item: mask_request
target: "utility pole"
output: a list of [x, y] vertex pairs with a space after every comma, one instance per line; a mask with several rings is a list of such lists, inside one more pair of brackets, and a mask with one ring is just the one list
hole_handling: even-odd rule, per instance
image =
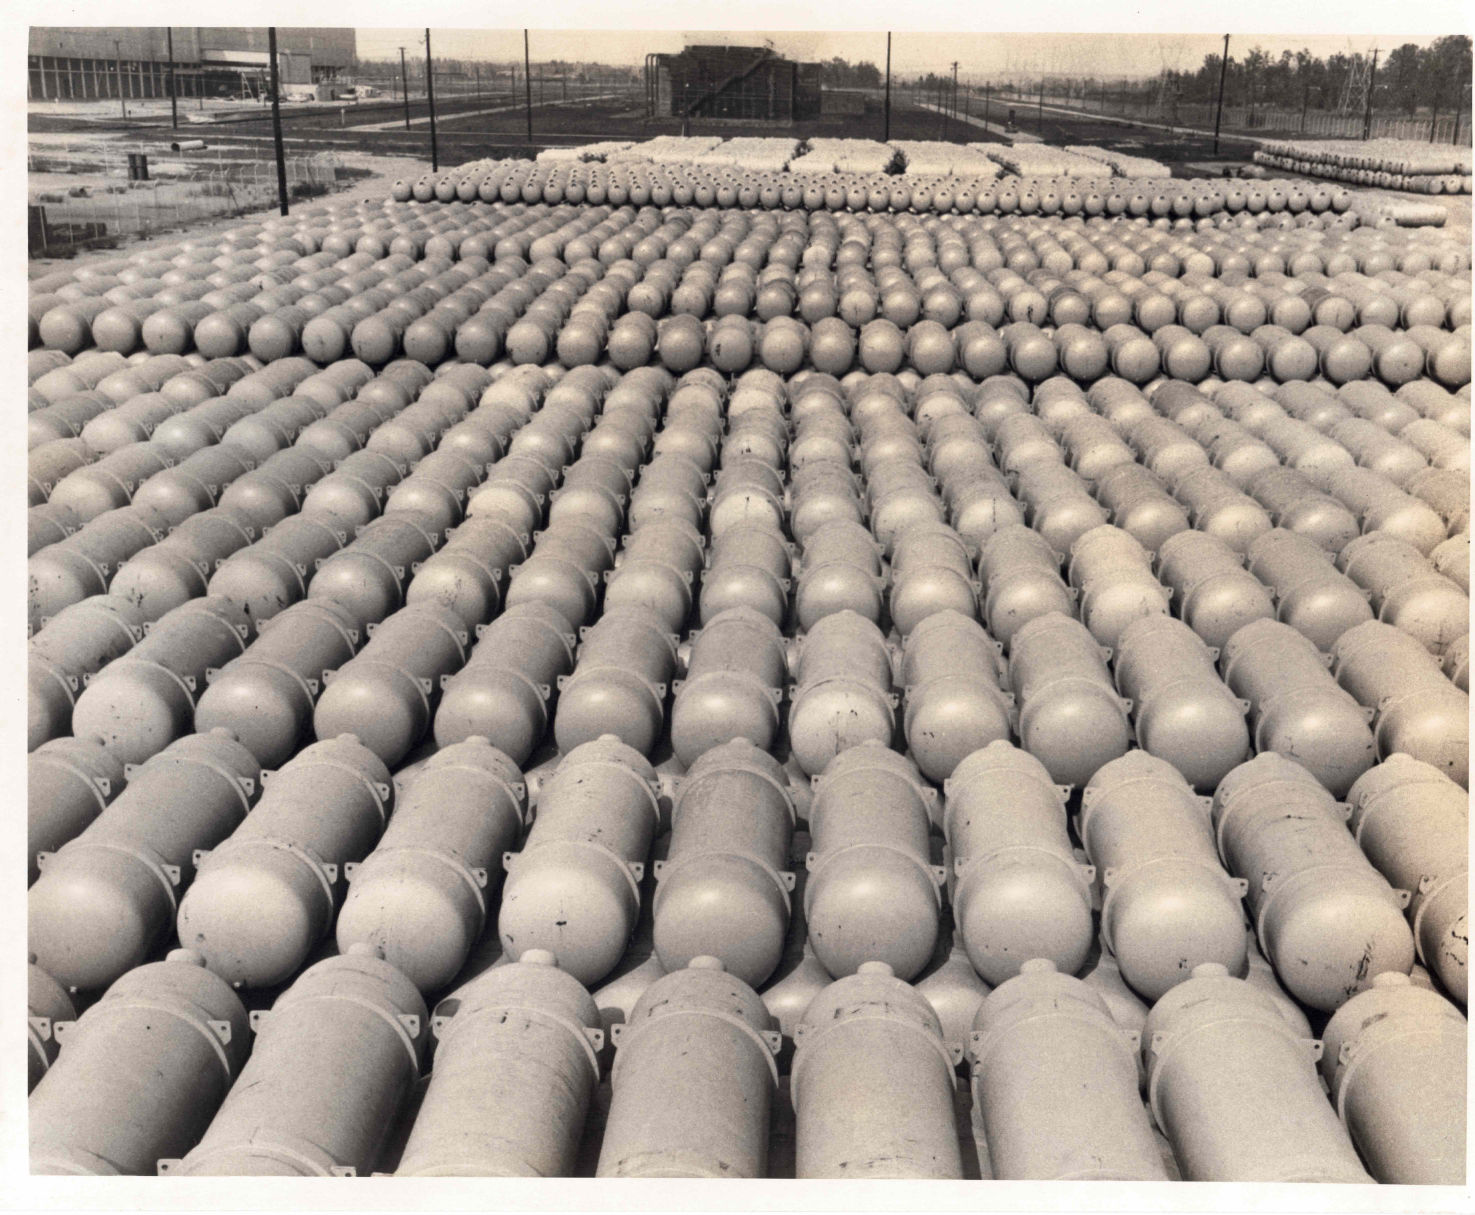
[[986, 129], [989, 122], [990, 114], [990, 100], [991, 82], [986, 82], [984, 86], [984, 105], [983, 122]]
[[172, 27], [166, 27], [166, 35], [168, 59], [168, 85], [171, 104], [171, 128], [178, 130], [178, 116], [176, 83], [172, 36]]
[[279, 198], [280, 214], [285, 217], [288, 213], [287, 182], [281, 124], [279, 95], [276, 27], [268, 27], [272, 121]]
[[403, 45], [398, 48], [401, 57], [402, 75], [402, 87], [404, 111], [404, 117], [406, 130], [410, 130], [411, 126], [409, 98], [409, 91], [406, 60], [406, 49]]
[[1365, 141], [1370, 139], [1378, 57], [1380, 52], [1374, 48], [1369, 79], [1362, 137]]
[[883, 142], [889, 142], [890, 115], [891, 109], [891, 44], [892, 36], [889, 30], [887, 35], [885, 93], [884, 100], [884, 111]]
[[1042, 76], [1039, 88], [1037, 116], [1037, 128], [1043, 135], [1043, 110], [1045, 90], [1045, 82]]
[[427, 84], [427, 95], [429, 111], [432, 170], [438, 172], [438, 151], [434, 94], [433, 89], [433, 60], [431, 50], [431, 34], [428, 26], [425, 31]]
[[118, 92], [120, 102], [122, 117], [127, 118], [126, 100], [124, 96], [121, 60], [121, 39], [114, 39], [115, 53], [115, 68]]
[[524, 63], [527, 141], [531, 143], [533, 136], [532, 105], [532, 96], [530, 66], [529, 36], [528, 30], [524, 28]]
[[953, 61], [951, 65], [953, 75], [952, 90], [952, 113], [955, 120], [958, 112], [958, 71], [959, 65], [958, 61]]
[[1216, 107], [1213, 143], [1213, 154], [1218, 155], [1225, 84], [1227, 69], [1230, 34], [1225, 34], [1224, 39], [1224, 49], [1221, 58], [1221, 66]]

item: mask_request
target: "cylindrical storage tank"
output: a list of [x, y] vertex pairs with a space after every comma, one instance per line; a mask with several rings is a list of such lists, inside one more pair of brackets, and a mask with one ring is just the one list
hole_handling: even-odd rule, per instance
[[229, 729], [268, 769], [283, 765], [311, 736], [313, 713], [324, 675], [346, 664], [354, 656], [360, 633], [354, 618], [335, 602], [321, 600], [296, 603], [278, 615], [258, 623], [258, 637], [238, 659], [207, 675], [208, 685], [195, 706], [195, 727], [202, 732], [218, 727]]
[[1381, 532], [1407, 542], [1423, 553], [1427, 553], [1449, 536], [1449, 525], [1439, 512], [1418, 497], [1399, 489], [1371, 470], [1348, 467], [1335, 470], [1323, 478], [1312, 477], [1313, 482], [1340, 500], [1360, 520], [1363, 533]]
[[361, 628], [383, 620], [403, 604], [403, 598], [417, 563], [429, 558], [442, 538], [422, 513], [405, 511], [382, 517], [360, 528], [354, 541], [320, 561], [308, 585], [308, 599], [329, 599], [352, 613]]
[[47, 972], [70, 988], [96, 992], [146, 960], [175, 915], [178, 895], [197, 865], [197, 854], [229, 835], [245, 818], [257, 793], [260, 768], [248, 751], [224, 732], [186, 736], [136, 769], [125, 769], [130, 783], [89, 826], [55, 853], [42, 858], [41, 874], [28, 896], [28, 948]]
[[1299, 632], [1325, 653], [1345, 631], [1374, 618], [1367, 594], [1331, 564], [1330, 555], [1314, 541], [1289, 529], [1277, 528], [1253, 540], [1247, 552], [1248, 570], [1272, 591], [1276, 607], [1276, 618]]
[[1022, 964], [1032, 958], [1050, 958], [1064, 974], [1078, 972], [1090, 949], [1092, 933], [1091, 890], [1094, 870], [1076, 861], [1066, 830], [1065, 792], [1036, 757], [998, 740], [964, 760], [945, 784], [945, 828], [955, 877], [952, 889], [954, 920], [971, 962], [986, 982], [996, 985], [1018, 974]]
[[1317, 1047], [1289, 1025], [1272, 999], [1244, 980], [1231, 977], [1221, 965], [1206, 962], [1153, 1006], [1142, 1035], [1149, 1105], [1156, 1122], [1170, 1141], [1184, 1180], [1234, 1182], [1371, 1182], [1316, 1075]]
[[132, 648], [143, 636], [147, 618], [132, 602], [122, 596], [94, 595], [64, 608], [46, 622], [30, 641], [27, 657], [27, 743], [29, 751], [49, 740], [67, 734], [71, 728], [72, 710], [85, 680]]
[[684, 629], [694, 601], [692, 583], [704, 556], [702, 535], [693, 524], [677, 517], [665, 515], [628, 534], [615, 568], [607, 573], [604, 600], [604, 611], [628, 606], [639, 608], [654, 616], [669, 632], [678, 633]]
[[468, 629], [475, 629], [496, 615], [501, 603], [501, 589], [507, 579], [508, 568], [526, 557], [530, 543], [529, 535], [492, 513], [462, 522], [451, 532], [446, 545], [417, 567], [405, 595], [406, 604], [435, 602], [456, 613]]
[[1273, 618], [1275, 609], [1271, 593], [1244, 568], [1241, 556], [1217, 538], [1198, 531], [1185, 531], [1166, 540], [1157, 553], [1157, 572], [1160, 580], [1173, 589], [1179, 617], [1211, 647], [1221, 647], [1235, 631], [1252, 620]]
[[1112, 466], [1094, 483], [1097, 496], [1110, 510], [1113, 525], [1127, 532], [1149, 550], [1156, 550], [1170, 537], [1189, 528], [1190, 524], [1186, 511], [1166, 490], [1160, 478], [1142, 466], [1134, 463], [1124, 463]]
[[1408, 909], [1418, 957], [1462, 1004], [1468, 1001], [1468, 797], [1464, 790], [1435, 768], [1403, 754], [1393, 754], [1359, 778], [1347, 796], [1352, 808], [1348, 825], [1360, 847], [1377, 869], [1397, 887], [1415, 892]]
[[790, 697], [788, 730], [793, 758], [806, 775], [818, 775], [834, 757], [850, 747], [872, 739], [889, 745], [894, 735], [896, 699], [891, 690], [891, 654], [876, 624], [848, 609], [819, 619], [799, 640], [795, 684]]
[[1417, 639], [1436, 655], [1441, 655], [1450, 642], [1469, 633], [1470, 599], [1457, 584], [1437, 572], [1420, 550], [1394, 537], [1372, 533], [1350, 542], [1337, 557], [1338, 568], [1369, 593], [1378, 618]]
[[702, 956], [717, 957], [732, 976], [754, 986], [762, 985], [780, 961], [788, 927], [794, 876], [786, 870], [796, 813], [783, 767], [745, 738], [739, 738], [708, 750], [694, 761], [679, 786], [672, 808], [672, 834], [667, 859], [655, 862], [654, 946], [664, 968], [674, 972]]
[[185, 1176], [367, 1176], [420, 1070], [428, 1027], [427, 1009], [414, 984], [364, 946], [356, 946], [351, 954], [327, 958], [304, 971], [267, 1011], [250, 1014], [256, 1037], [250, 1059], [198, 1145], [183, 1160], [160, 1161], [160, 1173]]
[[40, 871], [37, 856], [53, 852], [82, 832], [123, 789], [126, 781], [124, 763], [99, 743], [64, 736], [43, 744], [27, 756], [27, 846], [28, 886], [36, 881]]
[[[219, 504], [222, 508], [233, 509], [246, 516], [261, 531], [283, 522], [298, 511], [310, 487], [331, 471], [331, 462], [307, 449], [291, 447], [268, 458], [254, 470], [237, 479], [220, 495]], [[322, 518], [332, 518], [325, 513]]]
[[1081, 785], [1104, 763], [1123, 754], [1132, 738], [1128, 715], [1132, 706], [1116, 694], [1106, 663], [1106, 653], [1081, 623], [1056, 611], [1035, 618], [1014, 633], [1010, 648], [1008, 673], [1017, 708], [1017, 732], [1024, 750], [1043, 764], [1053, 780], [1062, 784]]
[[207, 587], [207, 593], [234, 601], [256, 622], [263, 622], [305, 597], [318, 563], [340, 550], [351, 538], [347, 522], [327, 513], [288, 517], [271, 527], [261, 539], [223, 560], [212, 575]]
[[923, 620], [933, 613], [952, 610], [969, 617], [976, 617], [980, 585], [973, 579], [972, 556], [968, 545], [956, 531], [942, 523], [922, 523], [904, 530], [897, 536], [893, 550], [889, 601], [890, 617], [897, 630], [904, 637]]
[[661, 736], [664, 724], [666, 696], [675, 670], [678, 639], [645, 609], [632, 606], [607, 609], [594, 624], [582, 630], [582, 640], [573, 673], [558, 677], [559, 698], [554, 720], [555, 739], [563, 753], [604, 735], [613, 735], [626, 745], [648, 755]]
[[525, 762], [542, 739], [550, 717], [549, 704], [555, 679], [571, 670], [576, 639], [571, 625], [551, 606], [536, 600], [513, 606], [486, 626], [478, 626], [478, 641], [462, 671], [443, 678], [441, 699], [433, 727], [437, 744], [443, 748], [473, 736], [484, 737], [519, 765]]
[[72, 713], [73, 734], [103, 743], [128, 763], [141, 763], [192, 729], [197, 698], [203, 692], [209, 672], [242, 655], [250, 641], [249, 618], [237, 605], [222, 597], [212, 596], [186, 602], [146, 628], [144, 639], [124, 656], [90, 677]]
[[936, 1014], [921, 995], [893, 975], [885, 962], [864, 962], [857, 973], [834, 982], [815, 997], [795, 1031], [796, 1048], [789, 1086], [796, 1114], [796, 1176], [802, 1179], [962, 1179], [962, 1164], [954, 1110], [955, 1066], [961, 1057], [960, 1045], [945, 1043]]
[[[1316, 488], [1302, 473], [1278, 465], [1257, 473], [1245, 483], [1246, 489], [1270, 515], [1277, 526], [1313, 542], [1330, 554], [1335, 554], [1360, 533], [1359, 519], [1338, 499]], [[1245, 553], [1261, 536], [1256, 534], [1244, 548]]]
[[1137, 1034], [1118, 1027], [1100, 994], [1080, 980], [1060, 973], [1047, 959], [1032, 959], [984, 1000], [974, 1020], [969, 1045], [973, 1095], [994, 1179], [1017, 1181], [1166, 1181], [1167, 1173], [1138, 1090]]
[[519, 961], [493, 968], [438, 1004], [431, 1026], [437, 1041], [434, 1071], [396, 1170], [396, 1176], [571, 1177], [587, 1112], [599, 1080], [599, 1053], [605, 1041], [598, 1010], [586, 989], [559, 968], [552, 953], [529, 949]]
[[1369, 724], [1372, 714], [1338, 686], [1327, 669], [1324, 656], [1312, 642], [1286, 624], [1260, 619], [1244, 626], [1229, 639], [1220, 655], [1220, 670], [1232, 691], [1250, 702], [1250, 721], [1255, 752], [1273, 751], [1294, 759], [1339, 799], [1345, 797], [1355, 781], [1376, 761], [1376, 746]]
[[787, 618], [792, 558], [792, 547], [779, 529], [762, 524], [729, 527], [720, 537], [713, 538], [708, 549], [706, 568], [702, 572], [698, 603], [701, 621], [705, 624], [718, 613], [731, 607], [744, 606], [763, 613], [781, 627]]
[[611, 1028], [617, 1050], [611, 1077], [613, 1096], [598, 1163], [600, 1177], [655, 1177], [762, 1178], [766, 1173], [770, 1106], [778, 1085], [776, 1057], [782, 1041], [763, 1002], [747, 984], [725, 972], [719, 959], [699, 956], [685, 968], [656, 980], [637, 1001], [627, 1021]]
[[1320, 1065], [1336, 1108], [1372, 1175], [1383, 1184], [1460, 1186], [1466, 1183], [1467, 1022], [1454, 1006], [1435, 992], [1417, 988], [1406, 974], [1386, 973], [1374, 976], [1371, 988], [1350, 999], [1326, 1024]]
[[1124, 980], [1147, 1001], [1155, 1000], [1202, 962], [1219, 962], [1236, 974], [1245, 968], [1244, 880], [1231, 878], [1220, 865], [1206, 807], [1175, 767], [1139, 749], [1103, 766], [1084, 788], [1076, 828], [1100, 882], [1102, 940], [1117, 960]]
[[853, 521], [836, 519], [817, 528], [804, 539], [802, 559], [797, 568], [794, 601], [796, 617], [800, 628], [808, 629], [825, 616], [848, 610], [874, 622], [879, 621], [884, 601], [885, 584], [880, 546], [865, 528]]
[[204, 956], [209, 967], [236, 985], [258, 987], [281, 984], [296, 972], [330, 927], [341, 897], [342, 865], [363, 859], [383, 832], [394, 794], [387, 770], [374, 754], [350, 736], [312, 744], [270, 776], [256, 808], [223, 844], [197, 855], [198, 874], [178, 907], [179, 938]]
[[249, 1049], [247, 1011], [226, 982], [203, 968], [199, 955], [187, 950], [174, 950], [163, 961], [140, 966], [123, 975], [77, 1022], [62, 1022], [63, 1051], [29, 1098], [30, 1170], [37, 1174], [106, 1175], [152, 1175], [159, 1162], [193, 1148], [243, 1068]]
[[1339, 683], [1362, 704], [1375, 710], [1373, 726], [1380, 759], [1402, 752], [1433, 766], [1464, 787], [1468, 787], [1469, 697], [1446, 679], [1435, 658], [1414, 638], [1386, 623], [1370, 621], [1345, 632], [1333, 646], [1333, 673]]
[[440, 991], [457, 975], [482, 932], [501, 879], [501, 857], [515, 846], [525, 823], [525, 787], [516, 764], [481, 738], [471, 738], [437, 752], [402, 787], [394, 814], [380, 842], [363, 862], [344, 865], [349, 887], [336, 925], [337, 944], [344, 953], [360, 941], [376, 948], [424, 993]]
[[559, 957], [561, 966], [588, 987], [609, 973], [624, 954], [638, 917], [645, 862], [661, 821], [657, 775], [643, 756], [610, 735], [569, 750], [538, 793], [534, 824], [521, 851], [503, 856], [507, 873], [497, 927], [506, 954], [515, 961], [525, 950], [547, 950]]
[[1121, 529], [1103, 524], [1081, 535], [1072, 544], [1068, 574], [1071, 586], [1078, 589], [1080, 618], [1095, 639], [1103, 645], [1114, 646], [1126, 626], [1142, 615], [1167, 615], [1171, 591], [1158, 582], [1152, 571], [1149, 555], [1137, 540]]
[[780, 705], [787, 675], [785, 642], [777, 626], [758, 610], [739, 606], [717, 614], [701, 629], [691, 631], [685, 680], [675, 680], [670, 731], [672, 747], [682, 763], [689, 766], [708, 750], [738, 738], [746, 739], [767, 752], [778, 737], [782, 724]]
[[1403, 914], [1410, 892], [1395, 890], [1364, 856], [1346, 828], [1340, 806], [1309, 772], [1290, 760], [1268, 751], [1234, 770], [1221, 783], [1214, 796], [1213, 817], [1218, 848], [1229, 871], [1249, 881], [1248, 904], [1261, 946], [1289, 993], [1314, 1008], [1331, 1011], [1364, 987], [1371, 976], [1391, 969], [1407, 974], [1414, 961], [1414, 943]]
[[807, 859], [804, 909], [811, 947], [832, 976], [851, 974], [865, 961], [880, 960], [908, 979], [919, 973], [931, 958], [937, 937], [944, 870], [931, 865], [928, 832], [936, 796], [910, 761], [873, 739], [836, 755], [816, 782], [808, 814], [812, 850]]
[[558, 610], [572, 625], [581, 626], [593, 619], [599, 597], [599, 588], [603, 572], [612, 566], [615, 553], [615, 541], [605, 533], [577, 520], [564, 520], [560, 524], [534, 535], [535, 545], [527, 560], [510, 570], [511, 576], [504, 602], [506, 609], [530, 601], [546, 602]]
[[28, 1092], [33, 1091], [57, 1057], [60, 1044], [52, 1028], [58, 1023], [67, 1024], [76, 1020], [75, 1008], [67, 993], [35, 963], [29, 963], [27, 969], [27, 1024]]
[[905, 699], [903, 726], [908, 748], [922, 772], [935, 783], [945, 780], [965, 757], [993, 741], [1010, 739], [1013, 721], [1012, 696], [1000, 686], [1005, 670], [999, 647], [975, 620], [949, 609], [927, 616], [907, 636], [902, 657], [900, 681]]
[[1015, 632], [1028, 621], [1052, 611], [1073, 617], [1075, 610], [1075, 592], [1067, 587], [1059, 572], [1060, 556], [1039, 533], [1020, 524], [1000, 528], [984, 542], [979, 555], [979, 570], [984, 590], [983, 616], [991, 635], [1007, 646], [1011, 644]]
[[164, 539], [169, 522], [155, 511], [127, 506], [97, 516], [66, 538], [40, 550], [27, 561], [27, 623], [32, 633], [65, 607], [106, 592], [112, 575], [119, 565], [139, 551]]
[[112, 593], [132, 600], [148, 620], [156, 620], [191, 599], [206, 595], [211, 574], [220, 563], [252, 542], [257, 533], [248, 518], [236, 510], [215, 507], [186, 519], [160, 544], [146, 548], [129, 560], [109, 584]]
[[324, 676], [326, 684], [314, 710], [313, 727], [319, 740], [351, 733], [392, 769], [419, 743], [432, 724], [436, 693], [442, 676], [460, 669], [466, 660], [470, 639], [461, 619], [449, 609], [430, 603], [404, 607], [380, 623], [366, 625], [369, 641], [346, 665]]
[[1220, 678], [1214, 665], [1215, 651], [1181, 621], [1167, 616], [1142, 618], [1123, 632], [1115, 658], [1116, 687], [1131, 701], [1137, 745], [1175, 766], [1195, 789], [1206, 793], [1250, 753], [1250, 737], [1245, 718], [1249, 703], [1237, 699]]
[[303, 511], [311, 513], [329, 513], [340, 517], [355, 527], [364, 526], [381, 513], [384, 501], [391, 489], [404, 478], [407, 466], [379, 452], [356, 451], [338, 463], [332, 472], [314, 484], [303, 500]]

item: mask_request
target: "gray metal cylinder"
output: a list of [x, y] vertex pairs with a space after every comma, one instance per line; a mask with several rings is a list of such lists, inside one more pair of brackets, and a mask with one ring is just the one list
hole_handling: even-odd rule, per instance
[[1202, 964], [1187, 981], [1167, 992], [1150, 1011], [1141, 1042], [1148, 1069], [1148, 1098], [1155, 1119], [1170, 1141], [1185, 1181], [1283, 1182], [1298, 1181], [1365, 1183], [1370, 1180], [1316, 1077], [1316, 1063], [1322, 1044], [1300, 1038], [1282, 1017], [1274, 1002], [1246, 981], [1232, 978], [1218, 964]]
[[438, 1005], [430, 1026], [438, 1042], [431, 1080], [396, 1170], [396, 1176], [564, 1177], [571, 1176], [587, 1111], [599, 1079], [598, 1053], [605, 1043], [599, 1013], [587, 991], [557, 966], [554, 956], [543, 951], [528, 950], [520, 961], [493, 968]]
[[398, 1111], [419, 1074], [428, 1029], [426, 1008], [413, 983], [361, 945], [348, 955], [327, 958], [304, 971], [267, 1012], [253, 1012], [250, 1019], [256, 1038], [250, 1059], [198, 1144], [181, 1160], [160, 1160], [160, 1174], [187, 1176], [367, 1176]]
[[988, 983], [998, 984], [1018, 973], [1021, 965], [1033, 957], [1048, 958], [1064, 973], [1077, 972], [1089, 951], [1092, 932], [1090, 885], [1095, 872], [1075, 859], [1066, 830], [1065, 790], [1054, 784], [1046, 767], [1031, 755], [998, 740], [963, 761], [944, 785], [946, 804], [944, 825], [954, 872], [952, 895], [955, 924], [974, 967]]
[[801, 1179], [961, 1179], [962, 1167], [954, 1109], [955, 1065], [961, 1058], [961, 1047], [943, 1041], [940, 1023], [926, 1000], [896, 977], [883, 962], [864, 962], [856, 974], [835, 981], [816, 996], [794, 1033], [797, 1047], [789, 1083], [797, 1118], [796, 1175]]
[[779, 1080], [775, 1057], [782, 1042], [763, 1003], [750, 987], [727, 973], [716, 958], [698, 956], [685, 968], [656, 980], [638, 1000], [628, 1020], [611, 1028], [617, 1050], [611, 1077], [613, 1096], [600, 1152], [598, 1177], [655, 1177], [762, 1178], [766, 1172], [770, 1106]]
[[1009, 738], [1012, 724], [1012, 694], [1005, 693], [1000, 685], [1004, 666], [999, 647], [975, 620], [950, 609], [926, 617], [907, 636], [902, 658], [900, 681], [905, 690], [904, 731], [912, 757], [929, 780], [944, 781], [967, 755], [995, 740]]
[[1213, 819], [1219, 850], [1229, 871], [1249, 881], [1248, 901], [1260, 944], [1290, 993], [1313, 1007], [1330, 1012], [1364, 987], [1371, 976], [1389, 969], [1407, 973], [1414, 960], [1413, 938], [1403, 916], [1410, 892], [1395, 890], [1361, 853], [1345, 826], [1345, 812], [1307, 770], [1281, 756], [1268, 752], [1237, 768], [1222, 781], [1214, 797]]
[[1336, 1108], [1375, 1179], [1386, 1184], [1463, 1185], [1466, 1177], [1466, 1123], [1467, 1023], [1455, 1007], [1436, 993], [1415, 987], [1406, 974], [1386, 973], [1375, 976], [1371, 988], [1350, 999], [1327, 1023], [1321, 1067]]
[[1138, 1088], [1137, 1051], [1140, 1036], [1117, 1025], [1100, 995], [1078, 979], [1057, 973], [1052, 962], [1035, 958], [984, 1000], [973, 1023], [969, 1049], [974, 1100], [979, 1113], [995, 1179], [1016, 1181], [1165, 1180], [1167, 1176]]
[[228, 984], [202, 967], [200, 957], [187, 950], [174, 950], [162, 961], [136, 967], [121, 978], [77, 1021], [53, 1022], [52, 1031], [65, 1046], [61, 1054], [29, 1100], [32, 1173], [85, 1175], [152, 1174], [158, 1161], [193, 1148], [243, 1068], [249, 1048], [246, 1010]]

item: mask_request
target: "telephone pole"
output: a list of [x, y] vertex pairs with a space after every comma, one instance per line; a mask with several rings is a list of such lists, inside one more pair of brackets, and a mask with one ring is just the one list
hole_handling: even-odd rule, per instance
[[406, 61], [406, 49], [403, 45], [398, 48], [401, 57], [402, 75], [402, 87], [404, 111], [404, 117], [406, 130], [410, 130], [411, 124], [409, 98], [409, 91]]
[[270, 69], [269, 76], [271, 96], [272, 123], [278, 186], [280, 212], [283, 217], [288, 214], [288, 202], [287, 183], [280, 114], [277, 50], [277, 27], [268, 27]]
[[1230, 34], [1225, 34], [1224, 39], [1224, 49], [1221, 58], [1221, 65], [1216, 108], [1213, 144], [1213, 154], [1218, 155], [1225, 84], [1227, 69]]
[[953, 61], [951, 65], [953, 76], [952, 101], [952, 113], [955, 120], [958, 112], [958, 73], [959, 65], [958, 61]]
[[167, 52], [168, 56], [168, 85], [171, 104], [171, 128], [177, 130], [178, 126], [177, 94], [172, 35], [172, 27], [166, 27]]
[[891, 46], [892, 36], [889, 30], [887, 36], [885, 93], [884, 102], [884, 113], [883, 142], [889, 142], [889, 136], [891, 105]]
[[433, 83], [433, 60], [431, 50], [431, 32], [427, 26], [425, 33], [427, 82], [427, 96], [429, 112], [432, 171], [438, 171], [438, 151]]
[[1376, 78], [1379, 49], [1375, 48], [1373, 52], [1368, 85], [1362, 137], [1364, 141], [1371, 137], [1371, 129], [1374, 97], [1376, 84]]
[[528, 30], [524, 28], [524, 62], [527, 141], [531, 143], [533, 136], [532, 107], [532, 98], [530, 64], [529, 37]]

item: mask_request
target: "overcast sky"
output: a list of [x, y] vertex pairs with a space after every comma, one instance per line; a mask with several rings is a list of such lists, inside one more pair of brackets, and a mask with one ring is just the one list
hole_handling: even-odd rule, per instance
[[[1165, 67], [1179, 69], [1198, 67], [1205, 55], [1220, 52], [1222, 35], [1095, 34], [899, 33], [892, 34], [892, 67], [898, 75], [945, 69], [957, 59], [961, 75], [1002, 75], [1041, 71], [1082, 76], [1155, 75]], [[858, 32], [613, 30], [533, 30], [529, 37], [533, 61], [553, 59], [598, 61], [611, 64], [640, 65], [648, 52], [676, 52], [689, 42], [755, 45], [769, 39], [779, 54], [803, 61], [839, 57], [885, 65], [885, 33]], [[1429, 43], [1432, 35], [1232, 35], [1229, 53], [1236, 58], [1258, 44], [1275, 56], [1304, 47], [1319, 55], [1381, 48], [1384, 53], [1403, 42]], [[500, 63], [523, 57], [521, 30], [436, 29], [431, 36], [435, 55]], [[359, 56], [366, 58], [397, 57], [398, 45], [423, 54], [423, 29], [359, 28]]]

